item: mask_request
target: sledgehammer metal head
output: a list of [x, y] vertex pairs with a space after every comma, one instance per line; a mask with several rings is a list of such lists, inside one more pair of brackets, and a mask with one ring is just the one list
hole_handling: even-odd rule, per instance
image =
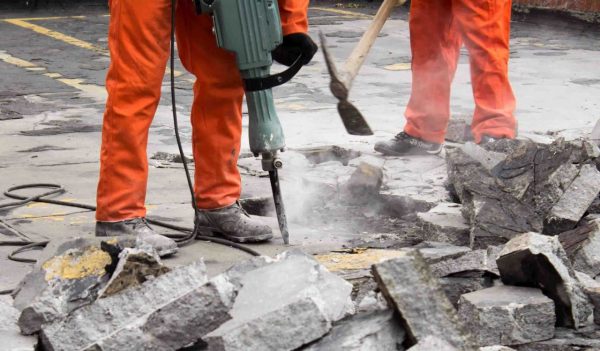
[[373, 133], [367, 122], [361, 113], [353, 104], [348, 101], [349, 88], [343, 76], [342, 78], [338, 72], [333, 59], [326, 44], [326, 40], [324, 35], [321, 31], [320, 36], [321, 46], [324, 56], [327, 68], [331, 78], [330, 85], [330, 89], [332, 93], [338, 100], [338, 104], [337, 106], [338, 112], [348, 133], [352, 135], [373, 135]]

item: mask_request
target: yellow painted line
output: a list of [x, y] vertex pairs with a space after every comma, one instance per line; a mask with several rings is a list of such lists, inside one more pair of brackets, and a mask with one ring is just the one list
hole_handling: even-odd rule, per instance
[[[37, 33], [41, 34], [66, 43], [72, 45], [99, 53], [106, 56], [109, 56], [109, 52], [103, 48], [90, 43], [65, 34], [45, 28], [45, 27], [30, 23], [23, 19], [9, 19], [4, 21], [20, 27], [32, 30]], [[175, 77], [180, 77], [185, 73], [177, 70], [174, 73]], [[85, 18], [85, 16], [74, 16], [72, 17], [61, 17], [64, 18]], [[170, 75], [170, 69], [167, 68], [165, 75]], [[60, 17], [54, 17], [53, 19], [62, 18]]]
[[64, 77], [60, 73], [48, 72], [46, 68], [38, 66], [28, 61], [12, 56], [4, 51], [0, 51], [0, 61], [13, 65], [17, 67], [40, 73], [42, 75], [53, 79], [78, 90], [82, 92], [89, 97], [97, 100], [98, 101], [105, 101], [107, 94], [105, 88], [101, 86], [93, 84], [88, 84], [82, 79], [73, 79]]
[[384, 67], [384, 69], [392, 71], [400, 71], [411, 70], [411, 63], [407, 63], [403, 62], [402, 63], [398, 63], [390, 65]]
[[357, 12], [333, 8], [317, 7], [310, 7], [310, 9], [316, 10], [320, 11], [333, 13], [346, 16], [362, 18], [368, 19], [372, 19], [374, 16]]
[[23, 20], [15, 19], [9, 19], [4, 21], [23, 28], [29, 29], [35, 32], [52, 38], [81, 48], [86, 49], [100, 53], [104, 55], [108, 55], [108, 51], [100, 47], [87, 42], [65, 34], [55, 31], [49, 29]]
[[50, 20], [71, 19], [84, 19], [88, 17], [86, 16], [55, 16], [53, 17], [40, 17], [20, 18], [4, 19], [4, 21], [18, 20], [23, 21], [37, 21]]

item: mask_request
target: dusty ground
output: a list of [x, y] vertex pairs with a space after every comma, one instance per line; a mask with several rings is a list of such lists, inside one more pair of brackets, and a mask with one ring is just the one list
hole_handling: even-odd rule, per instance
[[[17, 1], [0, 4], [0, 189], [31, 182], [59, 182], [68, 190], [62, 199], [94, 204], [97, 179], [100, 131], [105, 93], [103, 88], [105, 71], [109, 63], [106, 35], [109, 19], [104, 1], [80, 1], [77, 5], [50, 0], [33, 13], [20, 9]], [[600, 115], [600, 54], [600, 28], [555, 16], [537, 15], [515, 15], [513, 23], [510, 74], [518, 100], [518, 114], [521, 136], [537, 137], [550, 132], [574, 136], [589, 132]], [[364, 113], [375, 132], [374, 137], [353, 137], [346, 134], [335, 110], [335, 99], [329, 94], [327, 73], [320, 55], [291, 82], [275, 91], [276, 101], [290, 149], [338, 144], [369, 152], [376, 140], [388, 138], [398, 132], [404, 122], [402, 114], [410, 93], [410, 53], [408, 36], [407, 9], [399, 8], [384, 29], [354, 87], [351, 97]], [[31, 205], [0, 213], [0, 220], [33, 240], [93, 234], [94, 217], [92, 212], [44, 204]], [[374, 12], [372, 4], [362, 8], [340, 9], [327, 2], [314, 1], [310, 9], [311, 33], [315, 38], [320, 30], [326, 33], [334, 55], [342, 61], [349, 53]], [[150, 215], [181, 225], [191, 226], [192, 218], [184, 176], [180, 168], [151, 168], [147, 201]], [[291, 223], [292, 245], [316, 252], [339, 248], [360, 237], [361, 230], [350, 230], [336, 221], [321, 228]], [[247, 255], [218, 245], [198, 242], [185, 248], [169, 262], [176, 264], [204, 257], [214, 273]], [[151, 129], [149, 156], [158, 151], [176, 152], [166, 79], [163, 99]], [[456, 116], [469, 115], [473, 108], [467, 56], [463, 53], [453, 89], [452, 110]], [[8, 261], [4, 258], [11, 248], [0, 248], [0, 290], [13, 286], [28, 269], [27, 265]], [[179, 66], [181, 73], [177, 78], [178, 107], [182, 120], [186, 120], [191, 98], [191, 77]], [[270, 196], [270, 189], [267, 178], [244, 176], [244, 197]], [[285, 249], [279, 239], [255, 248], [270, 255]], [[372, 232], [404, 230], [404, 226], [384, 225], [373, 228]], [[183, 140], [190, 140], [190, 127], [183, 122]], [[0, 241], [9, 238], [7, 228], [0, 228]], [[10, 200], [0, 195], [0, 203]]]

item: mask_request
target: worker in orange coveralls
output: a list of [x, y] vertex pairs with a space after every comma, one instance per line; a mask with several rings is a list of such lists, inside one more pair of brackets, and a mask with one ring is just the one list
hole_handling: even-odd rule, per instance
[[[174, 241], [158, 234], [147, 224], [145, 204], [148, 170], [148, 164], [146, 152], [149, 128], [159, 103], [163, 79], [170, 52], [171, 0], [110, 0], [109, 43], [111, 62], [106, 81], [108, 96], [103, 125], [100, 176], [97, 192], [96, 236], [137, 235], [138, 240], [154, 246], [161, 256], [172, 254], [178, 249]], [[195, 163], [195, 196], [199, 210], [195, 221], [198, 225], [215, 228], [225, 238], [239, 242], [257, 242], [272, 238], [272, 230], [249, 217], [240, 206], [241, 180], [236, 163], [240, 152], [242, 125], [242, 106], [244, 91], [234, 54], [217, 47], [210, 15], [196, 15], [192, 0], [177, 1], [176, 16], [176, 33], [179, 56], [185, 68], [197, 77], [193, 88], [194, 98], [191, 114], [193, 150]], [[285, 40], [273, 53], [273, 59], [289, 65], [289, 58], [303, 54], [305, 63], [309, 62], [318, 49], [307, 33], [307, 10], [309, 0], [278, 0]]]
[[386, 155], [398, 156], [413, 154], [436, 154], [441, 152], [450, 115], [450, 88], [457, 66], [461, 45], [465, 44], [470, 57], [471, 83], [476, 106], [473, 117], [472, 130], [476, 143], [485, 144], [501, 138], [514, 138], [516, 131], [516, 121], [514, 116], [515, 100], [508, 78], [508, 70], [511, 6], [511, 0], [412, 0], [409, 19], [412, 55], [412, 92], [405, 114], [407, 122], [403, 130], [394, 139], [377, 143], [374, 149]]

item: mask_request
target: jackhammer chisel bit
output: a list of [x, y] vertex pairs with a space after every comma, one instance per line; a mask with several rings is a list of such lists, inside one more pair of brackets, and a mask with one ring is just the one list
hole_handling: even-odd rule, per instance
[[218, 46], [235, 54], [237, 65], [243, 79], [248, 109], [250, 150], [255, 156], [262, 155], [262, 168], [269, 173], [279, 226], [285, 244], [289, 244], [289, 235], [278, 175], [278, 170], [283, 165], [276, 155], [286, 147], [282, 127], [276, 112], [271, 88], [289, 81], [303, 65], [302, 55], [287, 70], [270, 76], [272, 61], [271, 52], [282, 43], [282, 31], [277, 0], [194, 0], [199, 13], [209, 14], [213, 16], [214, 31]]
[[273, 169], [275, 170], [269, 171], [269, 175], [274, 201], [278, 222], [284, 243], [287, 245], [289, 244], [289, 234], [287, 224], [287, 219], [283, 202], [280, 188], [278, 174], [278, 169]]

